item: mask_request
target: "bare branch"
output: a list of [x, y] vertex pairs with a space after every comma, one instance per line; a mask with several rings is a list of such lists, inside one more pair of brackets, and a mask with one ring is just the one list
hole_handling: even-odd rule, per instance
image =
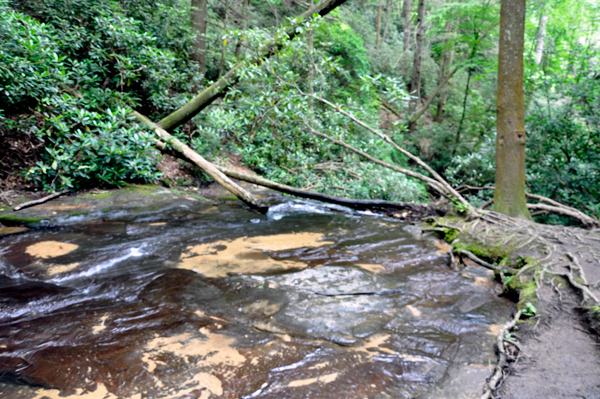
[[[135, 111], [133, 113], [139, 122], [143, 123], [154, 130], [157, 135], [163, 140], [170, 144], [172, 148], [185, 157], [185, 159], [199, 167], [222, 186], [252, 208], [264, 213], [269, 209], [265, 206], [256, 197], [242, 188], [232, 181], [212, 164], [179, 140], [151, 121], [151, 120]], [[166, 148], [166, 144], [157, 140], [156, 144], [158, 148]]]
[[27, 202], [17, 206], [13, 208], [14, 211], [18, 211], [27, 208], [42, 204], [66, 194], [70, 191], [68, 190], [64, 190], [47, 196], [46, 196], [40, 199]]
[[455, 190], [436, 172], [418, 157], [397, 145], [391, 138], [371, 127], [352, 114], [342, 109], [340, 105], [335, 105], [328, 101], [320, 97], [313, 95], [312, 97], [327, 105], [366, 129], [370, 132], [381, 138], [395, 149], [403, 154], [423, 168], [429, 173], [430, 173], [440, 186], [444, 187], [444, 191], [452, 198], [461, 203], [470, 206], [468, 202]]

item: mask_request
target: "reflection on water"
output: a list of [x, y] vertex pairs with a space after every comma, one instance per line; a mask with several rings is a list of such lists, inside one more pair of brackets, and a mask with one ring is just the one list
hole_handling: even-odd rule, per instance
[[427, 397], [450, 375], [465, 368], [487, 376], [493, 354], [493, 334], [506, 320], [512, 305], [499, 297], [486, 272], [472, 267], [460, 273], [448, 269], [445, 255], [432, 240], [416, 235], [415, 228], [396, 221], [298, 200], [277, 206], [264, 217], [236, 207], [200, 205], [159, 218], [104, 222], [91, 221], [49, 230], [28, 232], [0, 240], [0, 391], [2, 398], [284, 398], [398, 398]]

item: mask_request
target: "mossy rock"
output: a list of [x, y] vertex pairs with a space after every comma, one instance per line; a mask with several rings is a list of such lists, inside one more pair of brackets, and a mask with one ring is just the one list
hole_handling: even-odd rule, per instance
[[492, 245], [484, 245], [479, 243], [469, 242], [459, 242], [455, 244], [455, 248], [461, 248], [468, 251], [481, 258], [501, 262], [506, 258], [507, 258], [511, 255], [512, 251], [505, 247], [496, 246]]
[[[112, 192], [106, 192], [104, 193], [89, 193], [83, 194], [82, 193], [81, 198], [92, 199], [105, 199], [109, 198], [115, 194]], [[78, 198], [77, 198], [76, 201], [80, 199]]]
[[0, 215], [0, 223], [9, 226], [34, 226], [39, 224], [46, 219], [38, 217], [28, 217], [17, 215], [19, 214], [12, 214]]
[[519, 293], [519, 300], [518, 307], [519, 309], [527, 302], [531, 302], [533, 305], [537, 300], [537, 293], [536, 295], [537, 286], [532, 276], [528, 275], [523, 275], [521, 276], [511, 276], [506, 278], [505, 285], [506, 288], [515, 292]]
[[229, 196], [225, 195], [224, 196], [220, 196], [216, 198], [216, 200], [221, 201], [234, 201], [238, 199], [236, 196], [230, 195]]

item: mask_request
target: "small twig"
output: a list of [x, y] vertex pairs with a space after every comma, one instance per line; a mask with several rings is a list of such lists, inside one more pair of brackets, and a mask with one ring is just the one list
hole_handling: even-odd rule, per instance
[[[562, 305], [562, 294], [556, 284], [555, 280], [557, 276], [553, 276], [555, 277], [551, 280], [551, 284], [553, 288], [557, 293], [559, 296], [559, 301]], [[545, 272], [548, 270], [544, 269], [543, 272]]]
[[13, 208], [15, 212], [16, 211], [22, 210], [22, 209], [38, 205], [49, 201], [59, 197], [69, 192], [69, 190], [64, 190], [57, 193], [49, 195], [40, 199], [27, 202]]
[[454, 243], [458, 240], [455, 240], [449, 247], [447, 251], [447, 253], [450, 257], [450, 265], [452, 269], [455, 269], [456, 267], [456, 263], [455, 258], [453, 253], [454, 251]]
[[596, 303], [600, 304], [600, 302], [587, 286], [582, 285], [576, 282], [572, 274], [573, 273], [571, 273], [550, 272], [550, 273], [564, 277], [567, 277], [570, 283], [575, 287], [579, 289], [592, 298]]
[[463, 230], [459, 227], [448, 224], [444, 224], [442, 223], [438, 220], [436, 220], [436, 222], [439, 226], [444, 227], [451, 229], [457, 230], [458, 232], [463, 233]]

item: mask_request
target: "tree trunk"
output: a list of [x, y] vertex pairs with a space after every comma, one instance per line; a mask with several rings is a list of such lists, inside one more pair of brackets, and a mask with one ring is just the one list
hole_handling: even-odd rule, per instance
[[[219, 77], [222, 75], [224, 66], [226, 50], [226, 42], [225, 40], [222, 44], [221, 53], [221, 57], [219, 67]], [[224, 9], [225, 9], [224, 22], [224, 30], [227, 31], [228, 29], [229, 4], [229, 0], [225, 0]]]
[[526, 0], [501, 0], [500, 32], [498, 72], [496, 166], [494, 206], [494, 210], [513, 217], [531, 219], [526, 203], [525, 188], [525, 152], [526, 134], [524, 125], [523, 66], [524, 34], [526, 5]]
[[435, 98], [442, 90], [455, 73], [460, 69], [456, 67], [441, 78], [439, 83], [435, 90], [430, 95], [428, 99], [413, 115], [408, 118], [408, 124], [415, 123], [426, 111]]
[[271, 181], [259, 176], [253, 176], [220, 166], [216, 166], [220, 171], [229, 177], [270, 188], [283, 193], [301, 197], [344, 206], [359, 210], [380, 209], [410, 210], [422, 215], [436, 215], [445, 214], [447, 210], [442, 206], [437, 206], [433, 204], [419, 204], [396, 202], [390, 202], [382, 200], [371, 200], [349, 199], [341, 198], [306, 190], [300, 189]]
[[378, 13], [376, 28], [376, 49], [379, 49], [380, 43], [381, 24], [382, 14], [383, 0], [379, 0]]
[[463, 108], [461, 118], [457, 130], [454, 146], [452, 151], [452, 155], [455, 155], [460, 139], [463, 123], [465, 119], [466, 115], [466, 110], [471, 79], [473, 70], [470, 67], [468, 70], [468, 76], [465, 91], [463, 103]]
[[[248, 28], [248, 24], [249, 14], [248, 16], [249, 8], [249, 0], [242, 0], [243, 2], [243, 9], [242, 16], [243, 20], [242, 25], [242, 30], [245, 32]], [[236, 45], [235, 56], [236, 56], [236, 60], [239, 61], [240, 57], [242, 54], [242, 45], [243, 39], [239, 38]]]
[[391, 19], [392, 5], [392, 0], [388, 0], [387, 2], [386, 15], [386, 21], [383, 34], [381, 40], [382, 43], [386, 43], [385, 42], [387, 36], [389, 25]]
[[536, 65], [540, 65], [543, 59], [546, 31], [546, 26], [548, 21], [548, 17], [545, 13], [541, 16], [540, 20], [535, 51], [535, 61]]
[[[418, 7], [417, 32], [415, 46], [412, 77], [409, 91], [412, 96], [417, 97], [411, 103], [410, 110], [411, 114], [414, 113], [418, 105], [420, 99], [421, 85], [421, 75], [422, 53], [423, 40], [425, 32], [425, 14], [426, 0], [419, 0]], [[414, 133], [416, 126], [416, 121], [409, 124], [409, 132]]]
[[412, 0], [404, 0], [402, 14], [404, 21], [403, 39], [404, 45], [403, 52], [406, 52], [410, 47], [411, 26], [410, 24], [411, 20], [411, 16]]
[[[454, 47], [449, 49], [447, 48], [443, 50], [442, 59], [442, 63], [440, 71], [440, 82], [444, 78], [453, 62], [454, 54]], [[437, 110], [435, 120], [436, 123], [442, 123], [446, 106], [448, 93], [448, 88], [445, 86], [440, 94], [440, 98], [437, 104]], [[451, 20], [446, 23], [446, 32], [450, 32], [452, 28]]]
[[198, 62], [200, 73], [204, 73], [206, 69], [206, 38], [207, 16], [207, 6], [208, 0], [191, 0], [191, 22], [192, 28], [196, 33], [196, 37], [194, 41], [194, 50], [191, 55], [192, 59]]
[[[173, 129], [187, 122], [218, 98], [220, 97], [239, 80], [237, 72], [242, 66], [255, 63], [260, 63], [262, 59], [270, 57], [283, 47], [286, 43], [276, 40], [269, 44], [264, 51], [240, 62], [229, 71], [221, 77], [213, 84], [191, 100], [185, 105], [164, 118], [159, 123], [162, 128], [168, 131]], [[312, 16], [314, 14], [324, 16], [340, 5], [348, 0], [323, 0], [318, 3], [293, 20], [298, 22], [289, 24], [286, 29], [286, 33], [290, 39], [294, 38], [298, 33], [296, 28], [301, 21]]]

